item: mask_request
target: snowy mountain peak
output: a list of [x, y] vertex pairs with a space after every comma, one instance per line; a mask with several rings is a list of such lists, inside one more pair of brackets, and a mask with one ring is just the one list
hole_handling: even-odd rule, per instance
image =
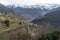
[[60, 7], [60, 4], [38, 4], [36, 5], [23, 5], [25, 6], [17, 5], [19, 6], [15, 5], [10, 5], [7, 7], [15, 7], [13, 8], [17, 7], [28, 8], [37, 8], [38, 10], [38, 8], [42, 9], [46, 9], [51, 10], [51, 9]]
[[54, 8], [56, 8], [60, 7], [60, 4], [42, 4], [38, 5], [27, 5], [21, 6], [17, 5], [20, 7], [25, 8], [38, 8], [45, 9], [43, 8], [50, 10]]

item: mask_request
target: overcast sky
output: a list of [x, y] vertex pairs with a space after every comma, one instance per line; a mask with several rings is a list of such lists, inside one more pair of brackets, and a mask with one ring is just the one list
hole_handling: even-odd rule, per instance
[[0, 4], [1, 3], [5, 5], [14, 5], [12, 4], [19, 5], [34, 5], [43, 3], [44, 4], [60, 4], [60, 0], [0, 0]]

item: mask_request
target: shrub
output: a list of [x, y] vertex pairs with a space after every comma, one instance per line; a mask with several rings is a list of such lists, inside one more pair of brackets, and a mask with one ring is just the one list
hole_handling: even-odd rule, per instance
[[41, 36], [40, 38], [39, 36], [39, 40], [58, 40], [59, 38], [60, 32], [58, 31], [53, 31], [55, 32], [48, 33], [44, 35], [43, 33]]
[[4, 23], [5, 23], [8, 28], [9, 26], [9, 20], [5, 20]]

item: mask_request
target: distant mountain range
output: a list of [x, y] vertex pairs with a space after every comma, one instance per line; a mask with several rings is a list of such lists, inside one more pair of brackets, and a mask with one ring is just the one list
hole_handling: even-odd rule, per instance
[[[53, 26], [55, 28], [60, 28], [60, 9], [58, 8], [54, 11], [52, 11], [39, 18], [32, 21], [34, 23], [39, 25], [43, 25], [43, 26], [48, 24], [52, 27]], [[58, 9], [58, 10], [57, 11], [57, 9]]]
[[7, 7], [2, 4], [0, 4], [0, 12], [6, 12], [13, 13], [13, 9], [12, 11], [11, 9]]
[[28, 20], [32, 20], [40, 16], [50, 12], [53, 11], [58, 10], [60, 6], [60, 5], [54, 4], [55, 5], [51, 4], [52, 5], [47, 4], [49, 5], [32, 5], [28, 6], [26, 5], [21, 7], [21, 6], [16, 7], [13, 5], [14, 6], [9, 6], [9, 8], [13, 10], [16, 14], [17, 15], [21, 15]]
[[17, 6], [11, 5], [5, 6], [2, 4], [0, 4], [0, 12], [9, 12], [13, 13], [18, 17], [25, 18], [27, 20], [33, 20], [40, 16], [41, 16], [53, 11], [60, 10], [60, 5], [54, 4], [52, 4], [48, 5], [50, 4], [46, 5], [34, 5], [26, 6], [28, 5], [22, 6]]

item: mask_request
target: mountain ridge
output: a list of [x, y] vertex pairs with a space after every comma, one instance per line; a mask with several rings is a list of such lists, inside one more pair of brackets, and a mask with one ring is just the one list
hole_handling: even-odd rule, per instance
[[[43, 18], [39, 18], [32, 21], [34, 23], [40, 25], [44, 25], [46, 23], [51, 24], [52, 27], [53, 25], [55, 29], [56, 26], [56, 28], [60, 28], [59, 25], [60, 27], [60, 10], [54, 10], [56, 11], [52, 11], [48, 13], [43, 16], [41, 17]], [[47, 25], [48, 24], [46, 24], [46, 25]]]

